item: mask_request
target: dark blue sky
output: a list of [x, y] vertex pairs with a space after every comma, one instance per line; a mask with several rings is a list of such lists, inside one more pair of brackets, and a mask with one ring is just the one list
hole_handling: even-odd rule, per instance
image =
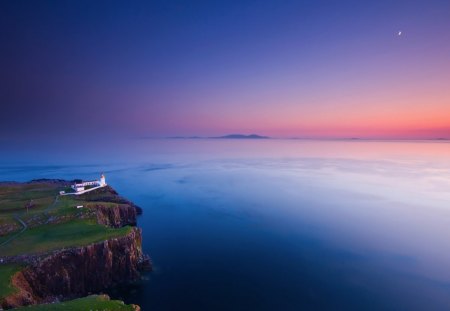
[[309, 136], [369, 135], [425, 130], [437, 135], [448, 133], [450, 117], [442, 117], [442, 109], [450, 113], [449, 103], [450, 1], [385, 1], [1, 1], [0, 6], [0, 63], [1, 137], [35, 138], [43, 139], [56, 134], [66, 135], [73, 130], [136, 136], [207, 135], [231, 132], [261, 132], [275, 136], [304, 135]]

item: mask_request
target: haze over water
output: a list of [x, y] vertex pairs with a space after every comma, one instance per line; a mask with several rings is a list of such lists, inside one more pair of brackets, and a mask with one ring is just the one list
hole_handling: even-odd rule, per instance
[[49, 153], [41, 158], [24, 153], [16, 159], [1, 157], [0, 169], [1, 179], [23, 181], [38, 178], [92, 178], [105, 171], [109, 185], [144, 209], [138, 225], [143, 228], [143, 248], [152, 257], [154, 269], [141, 284], [112, 291], [112, 295], [140, 305], [146, 310], [370, 310], [442, 310], [450, 308], [450, 250], [448, 238], [450, 234], [450, 144], [446, 142], [416, 141], [319, 141], [297, 140], [178, 140], [134, 140], [126, 144], [106, 146], [87, 157], [85, 150], [75, 151], [68, 159]]

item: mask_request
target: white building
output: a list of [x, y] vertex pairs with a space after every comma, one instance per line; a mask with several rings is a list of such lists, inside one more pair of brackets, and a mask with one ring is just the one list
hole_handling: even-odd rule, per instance
[[102, 187], [107, 185], [106, 182], [106, 180], [104, 174], [102, 174], [100, 178], [99, 185], [102, 186]]
[[71, 186], [71, 188], [75, 190], [75, 192], [84, 192], [88, 186], [93, 186], [93, 188], [97, 188], [106, 186], [106, 180], [104, 174], [102, 174], [100, 178], [100, 180], [88, 181], [80, 183], [76, 183]]

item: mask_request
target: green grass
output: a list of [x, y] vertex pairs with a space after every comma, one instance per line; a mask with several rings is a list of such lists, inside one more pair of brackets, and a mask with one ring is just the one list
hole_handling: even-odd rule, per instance
[[[0, 185], [0, 224], [15, 223], [16, 231], [0, 238], [0, 243], [17, 233], [22, 227], [13, 216], [17, 216], [28, 224], [28, 228], [9, 243], [0, 247], [0, 256], [11, 256], [27, 254], [36, 254], [64, 248], [83, 246], [128, 234], [132, 230], [131, 226], [117, 229], [97, 224], [95, 215], [88, 219], [80, 219], [81, 215], [86, 218], [87, 207], [98, 205], [111, 207], [123, 204], [108, 189], [101, 189], [84, 196], [60, 196], [56, 204], [52, 205], [59, 191], [65, 188], [64, 184], [44, 182], [25, 184], [6, 183]], [[133, 308], [120, 301], [111, 300], [106, 296], [91, 296], [70, 301], [52, 304], [32, 306], [22, 308], [18, 310], [133, 310]], [[11, 277], [23, 267], [15, 264], [0, 265], [0, 299], [15, 292], [15, 288], [11, 284]], [[57, 220], [66, 222], [56, 224], [44, 224], [49, 218], [57, 215]], [[83, 205], [84, 209], [76, 209], [76, 205]], [[31, 203], [31, 208], [26, 209]], [[95, 202], [89, 200], [100, 200]], [[113, 202], [108, 202], [109, 198]]]
[[16, 231], [13, 232], [9, 234], [4, 236], [0, 236], [0, 244], [7, 240], [10, 236], [10, 234], [13, 235], [11, 234], [15, 234], [18, 232]]
[[0, 252], [2, 255], [11, 256], [22, 254], [32, 254], [45, 252], [62, 248], [81, 246], [124, 235], [131, 231], [131, 227], [126, 227], [115, 229], [100, 225], [91, 220], [74, 220], [64, 223], [46, 225], [28, 229], [17, 238], [4, 246], [0, 246]]
[[18, 222], [14, 219], [13, 215], [7, 215], [9, 216], [4, 215], [0, 215], [0, 225], [14, 225], [16, 228], [17, 231], [18, 229], [22, 228], [22, 227], [19, 222]]
[[[24, 184], [0, 184], [0, 222], [8, 222], [12, 221], [12, 216], [19, 213], [24, 219], [40, 213], [52, 205], [59, 191], [66, 188], [65, 186], [57, 183], [37, 182], [38, 183]], [[72, 195], [59, 197], [59, 202], [51, 208], [51, 211], [57, 211], [61, 210], [65, 211], [72, 212], [74, 206], [87, 204], [86, 201], [102, 201], [103, 205], [110, 206], [117, 202], [108, 202], [110, 198], [113, 201], [116, 197], [109, 192], [108, 188], [104, 188], [79, 196]], [[26, 208], [31, 205], [32, 207]], [[95, 202], [91, 202], [93, 205]]]
[[71, 196], [60, 196], [58, 202], [54, 208], [50, 211], [50, 214], [55, 215], [71, 215], [76, 214], [80, 212], [80, 210], [76, 209], [76, 206], [80, 205], [84, 206], [84, 202], [78, 202], [74, 196], [70, 195]]
[[[87, 208], [99, 204], [106, 206], [114, 206], [119, 204], [112, 202], [88, 202], [92, 199], [106, 199], [115, 197], [106, 188], [93, 192], [88, 197], [76, 196], [60, 196], [54, 205], [55, 198], [59, 191], [64, 188], [64, 184], [44, 182], [39, 182], [28, 184], [0, 184], [0, 224], [10, 223], [15, 225], [16, 232], [0, 237], [0, 243], [6, 240], [23, 228], [12, 216], [17, 215], [29, 225], [28, 229], [6, 245], [0, 246], [0, 254], [8, 256], [39, 253], [66, 247], [81, 246], [105, 240], [114, 237], [121, 236], [129, 232], [130, 228], [115, 229], [96, 224], [96, 217], [92, 215], [91, 219], [78, 219], [82, 214], [86, 214]], [[56, 216], [66, 222], [57, 224], [43, 224], [52, 216]], [[27, 211], [26, 206], [32, 202], [33, 206]], [[84, 209], [77, 209], [76, 205], [83, 205]]]
[[11, 285], [11, 279], [13, 275], [21, 269], [21, 265], [11, 264], [3, 264], [5, 265], [0, 265], [0, 299], [14, 293], [16, 289]]
[[69, 311], [74, 311], [78, 310], [87, 311], [91, 310], [118, 311], [130, 311], [134, 310], [132, 306], [126, 305], [121, 301], [115, 300], [111, 300], [106, 296], [101, 295], [101, 296], [94, 295], [87, 297], [59, 303], [52, 304], [38, 305], [19, 308], [14, 310], [29, 311], [56, 311], [60, 310]]
[[41, 182], [43, 183], [21, 184], [0, 184], [0, 214], [6, 215], [19, 212], [26, 211], [26, 206], [31, 203], [32, 207], [28, 210], [31, 212], [44, 209], [52, 203], [60, 187], [56, 184]]

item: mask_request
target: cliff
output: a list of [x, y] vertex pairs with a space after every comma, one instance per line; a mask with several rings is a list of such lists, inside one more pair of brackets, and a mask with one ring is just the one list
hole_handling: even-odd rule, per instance
[[[8, 203], [3, 206], [0, 201], [0, 212], [10, 212], [10, 206], [16, 207], [24, 224], [24, 232], [16, 236], [0, 248], [0, 265], [14, 265], [18, 267], [8, 278], [0, 278], [0, 285], [14, 289], [0, 297], [0, 310], [23, 306], [62, 301], [102, 292], [115, 285], [137, 281], [142, 270], [151, 270], [150, 258], [142, 253], [142, 230], [136, 227], [138, 214], [143, 211], [131, 202], [120, 196], [114, 189], [109, 186], [78, 196], [53, 196], [69, 183], [57, 180], [45, 180], [26, 183], [5, 184], [0, 189]], [[37, 206], [41, 211], [30, 214], [23, 212], [23, 204], [30, 201], [30, 197], [40, 203], [39, 198], [44, 198], [46, 202], [54, 202], [49, 205], [42, 204]], [[13, 220], [1, 224], [4, 231], [11, 231], [14, 225]]]
[[141, 215], [143, 210], [132, 202], [122, 197], [110, 186], [105, 187], [82, 195], [78, 198], [91, 202], [103, 202], [116, 203], [120, 205], [128, 205], [132, 207], [136, 210], [136, 215]]
[[104, 225], [111, 227], [118, 228], [122, 227], [126, 225], [130, 225], [135, 226], [137, 223], [137, 211], [134, 206], [128, 205], [119, 205], [108, 207], [100, 204], [96, 204], [92, 209], [94, 208], [98, 223]]
[[151, 267], [148, 258], [142, 253], [141, 244], [141, 230], [137, 228], [132, 228], [131, 232], [125, 236], [77, 248], [59, 251], [27, 267], [13, 276], [12, 283], [19, 291], [3, 299], [1, 306], [6, 309], [25, 305], [36, 304], [71, 298], [82, 297], [92, 293], [102, 292], [104, 289], [120, 283], [134, 281], [140, 278], [140, 270]]

